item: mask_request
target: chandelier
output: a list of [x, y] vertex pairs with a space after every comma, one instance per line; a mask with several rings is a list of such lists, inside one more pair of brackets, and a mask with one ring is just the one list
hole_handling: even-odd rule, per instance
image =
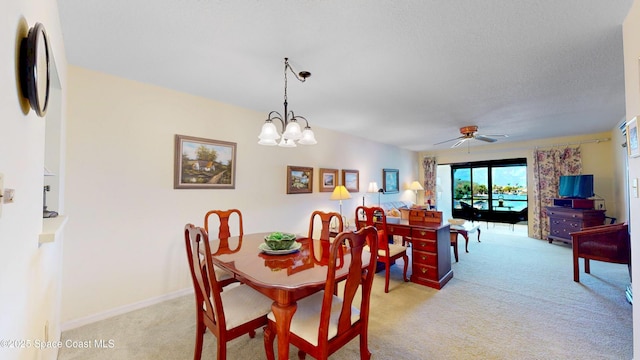
[[[288, 111], [287, 90], [287, 70], [290, 70], [300, 82], [304, 82], [307, 78], [311, 76], [311, 72], [303, 71], [296, 74], [289, 64], [287, 58], [285, 58], [284, 77], [284, 117], [276, 111], [271, 111], [262, 127], [258, 144], [272, 146], [277, 145], [283, 147], [296, 147], [296, 143], [304, 145], [312, 145], [317, 143], [315, 136], [309, 125], [307, 119], [301, 116], [296, 116], [293, 111]], [[272, 122], [277, 119], [281, 122], [283, 131], [281, 136], [276, 127]], [[304, 120], [305, 125], [303, 130], [297, 120]], [[278, 138], [281, 142], [277, 142]]]

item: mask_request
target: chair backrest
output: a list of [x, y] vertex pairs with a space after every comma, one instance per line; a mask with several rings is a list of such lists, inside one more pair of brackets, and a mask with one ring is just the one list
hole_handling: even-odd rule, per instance
[[220, 329], [226, 329], [226, 325], [225, 320], [220, 293], [221, 289], [216, 278], [212, 260], [211, 250], [207, 232], [203, 229], [192, 224], [187, 224], [184, 229], [184, 233], [187, 256], [194, 287], [196, 298], [196, 303], [202, 306], [205, 319], [209, 321], [217, 330], [216, 336]]
[[[228, 210], [210, 210], [205, 214], [204, 223], [204, 229], [208, 234], [212, 234], [212, 238], [218, 238], [217, 248], [214, 252], [215, 254], [232, 253], [239, 251], [242, 243], [243, 227], [242, 213], [237, 209], [230, 209]], [[238, 244], [231, 248], [228, 238], [232, 236], [239, 236], [240, 238]], [[213, 228], [217, 225], [218, 227], [218, 232], [217, 234], [209, 232], [209, 228]], [[231, 228], [238, 229], [232, 233]]]
[[[316, 225], [320, 225], [320, 232], [319, 236], [320, 244], [320, 249], [313, 249], [313, 257], [316, 262], [326, 264], [328, 261], [330, 245], [330, 234], [332, 230], [336, 233], [340, 233], [344, 231], [344, 228], [342, 216], [336, 212], [329, 212], [315, 211], [311, 214], [308, 232], [308, 239], [319, 239], [313, 235], [316, 230]], [[331, 227], [331, 222], [334, 221], [337, 226], [334, 230]]]
[[[352, 307], [357, 299], [357, 293], [360, 288], [359, 304], [353, 306], [360, 310], [359, 320], [362, 331], [366, 331], [368, 324], [368, 320], [371, 290], [376, 267], [376, 257], [377, 249], [376, 244], [377, 230], [372, 226], [367, 226], [355, 232], [343, 232], [339, 234], [331, 245], [329, 263], [322, 307], [320, 314], [320, 320], [318, 344], [328, 341], [329, 321], [332, 314], [331, 308], [336, 281], [336, 270], [345, 264], [341, 256], [350, 257], [348, 275], [341, 293], [343, 302], [340, 311], [336, 339], [352, 327]], [[365, 250], [365, 245], [369, 244], [369, 254]], [[364, 267], [363, 256], [369, 263]], [[344, 248], [344, 255], [340, 255]]]
[[[204, 228], [207, 233], [220, 239], [227, 238], [231, 236], [243, 236], [243, 228], [242, 213], [237, 209], [230, 209], [228, 210], [210, 210], [205, 214], [204, 223]], [[210, 232], [210, 224], [214, 225], [215, 218], [209, 218], [213, 215], [217, 215], [218, 230], [217, 234]], [[229, 227], [230, 221], [238, 225], [238, 229], [231, 234], [230, 225]], [[232, 216], [235, 213], [237, 217]]]
[[[372, 207], [358, 206], [355, 211], [356, 219], [359, 219], [359, 214], [364, 215], [364, 226], [360, 221], [356, 220], [356, 228], [359, 230], [366, 226], [372, 226], [376, 228], [378, 233], [377, 242], [377, 248], [380, 250], [384, 250], [388, 255], [389, 245], [387, 233], [387, 228], [386, 215], [384, 211], [381, 207]], [[374, 221], [374, 215], [376, 219]]]
[[572, 245], [574, 253], [581, 257], [588, 256], [597, 260], [600, 256], [605, 261], [616, 261], [625, 262], [630, 260], [630, 237], [628, 229], [628, 225], [626, 222], [617, 224], [608, 224], [585, 228], [580, 231], [570, 233], [572, 240]]
[[[330, 235], [331, 230], [335, 231], [337, 233], [343, 232], [344, 228], [342, 216], [336, 212], [329, 212], [315, 211], [311, 214], [308, 233], [308, 238], [314, 238], [314, 233], [316, 224], [321, 224], [321, 230], [319, 239], [323, 241], [329, 241]], [[335, 229], [331, 229], [331, 222], [332, 222], [334, 218], [337, 226]], [[316, 221], [319, 220], [319, 223]]]

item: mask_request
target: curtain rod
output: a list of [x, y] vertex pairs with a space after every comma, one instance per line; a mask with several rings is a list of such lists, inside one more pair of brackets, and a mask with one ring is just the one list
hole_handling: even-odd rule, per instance
[[570, 143], [555, 144], [551, 145], [536, 146], [534, 149], [536, 150], [542, 148], [569, 146], [580, 145], [588, 143], [597, 143], [611, 141], [611, 138], [603, 138], [599, 139], [594, 139], [586, 140]]

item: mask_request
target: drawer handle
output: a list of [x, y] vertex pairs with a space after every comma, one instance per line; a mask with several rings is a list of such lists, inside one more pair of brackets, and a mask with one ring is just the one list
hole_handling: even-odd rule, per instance
[[426, 256], [422, 255], [421, 258], [422, 260], [426, 260], [428, 258]]
[[389, 231], [393, 232], [394, 230], [395, 229], [391, 226], [388, 227]]
[[423, 237], [426, 233], [426, 231], [420, 231], [420, 233]]
[[421, 268], [421, 271], [424, 275], [427, 271], [427, 269], [425, 268]]

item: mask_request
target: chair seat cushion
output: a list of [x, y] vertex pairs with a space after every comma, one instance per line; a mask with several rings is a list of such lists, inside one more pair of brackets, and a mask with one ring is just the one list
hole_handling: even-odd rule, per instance
[[222, 281], [233, 278], [234, 277], [232, 273], [229, 272], [214, 265], [214, 269], [217, 281]]
[[[394, 256], [407, 251], [407, 247], [405, 246], [400, 245], [396, 244], [389, 244], [389, 257], [394, 257]], [[378, 256], [383, 257], [387, 256], [386, 255], [385, 251], [379, 248], [378, 252]], [[365, 245], [364, 249], [369, 252], [369, 247]]]
[[225, 290], [220, 293], [221, 298], [226, 321], [226, 329], [228, 330], [247, 322], [265, 315], [271, 311], [272, 300], [248, 286], [240, 284], [236, 286], [232, 285], [225, 287]]
[[[297, 304], [297, 309], [291, 321], [290, 332], [295, 334], [316, 347], [318, 342], [320, 318], [320, 314], [322, 307], [322, 303], [325, 291], [321, 291], [300, 300]], [[334, 295], [332, 302], [328, 333], [328, 339], [331, 339], [337, 335], [339, 317], [343, 302], [342, 299]], [[358, 321], [360, 317], [360, 311], [356, 308], [352, 307], [351, 316], [351, 325]], [[275, 316], [271, 311], [267, 316], [271, 321], [275, 322]]]

